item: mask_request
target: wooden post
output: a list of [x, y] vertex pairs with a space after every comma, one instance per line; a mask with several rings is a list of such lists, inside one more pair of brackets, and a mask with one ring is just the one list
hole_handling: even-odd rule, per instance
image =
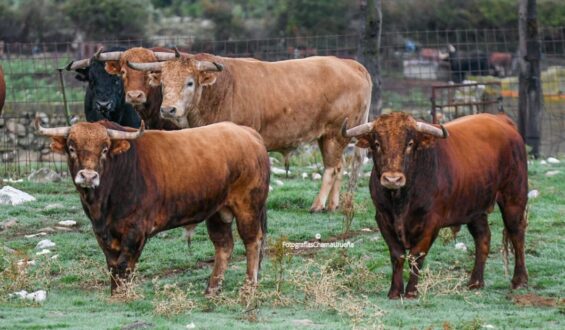
[[536, 0], [520, 0], [519, 13], [519, 53], [520, 63], [519, 86], [519, 113], [518, 122], [519, 130], [527, 145], [532, 148], [531, 153], [537, 159], [540, 155], [541, 129], [541, 118], [543, 107], [543, 98], [541, 82], [541, 70], [540, 66], [541, 50], [541, 44], [539, 39], [536, 4]]
[[371, 76], [373, 84], [373, 88], [371, 104], [371, 112], [369, 118], [373, 118], [381, 113], [382, 106], [381, 93], [381, 85], [379, 61], [379, 54], [381, 38], [382, 20], [382, 0], [361, 0], [360, 10], [365, 19], [365, 23], [362, 27], [358, 56], [360, 61], [368, 70]]

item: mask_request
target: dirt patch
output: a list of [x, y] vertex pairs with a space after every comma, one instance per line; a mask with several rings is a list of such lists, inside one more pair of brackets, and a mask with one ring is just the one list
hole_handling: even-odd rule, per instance
[[534, 293], [527, 293], [529, 294], [517, 295], [512, 295], [510, 297], [514, 304], [523, 307], [554, 307], [561, 306], [565, 305], [565, 299], [559, 299], [550, 297], [546, 297], [540, 296]]

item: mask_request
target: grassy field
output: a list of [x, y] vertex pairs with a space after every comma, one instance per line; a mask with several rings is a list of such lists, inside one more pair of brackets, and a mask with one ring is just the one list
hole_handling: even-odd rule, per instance
[[[343, 214], [309, 214], [308, 209], [320, 182], [302, 179], [302, 172], [310, 173], [313, 169], [294, 167], [291, 179], [273, 176], [273, 189], [268, 200], [269, 254], [263, 265], [258, 291], [241, 290], [245, 269], [242, 244], [238, 237], [222, 293], [216, 299], [205, 299], [203, 293], [210, 272], [213, 249], [203, 225], [199, 226], [190, 248], [185, 244], [180, 228], [160, 234], [148, 243], [143, 253], [130, 291], [118, 298], [110, 298], [109, 282], [102, 253], [95, 240], [89, 221], [83, 213], [78, 196], [69, 180], [55, 184], [14, 183], [10, 184], [35, 196], [37, 201], [18, 206], [0, 208], [0, 222], [17, 218], [17, 223], [0, 234], [0, 329], [91, 329], [95, 328], [162, 329], [209, 329], [231, 328], [242, 329], [282, 329], [302, 327], [325, 328], [492, 329], [532, 328], [536, 329], [565, 328], [565, 308], [563, 304], [565, 257], [565, 165], [543, 165], [536, 161], [530, 168], [530, 188], [539, 190], [540, 196], [530, 200], [527, 240], [527, 263], [530, 277], [529, 288], [514, 292], [509, 289], [513, 262], [510, 257], [510, 274], [506, 275], [501, 250], [502, 219], [497, 211], [489, 217], [493, 234], [490, 254], [485, 273], [485, 288], [480, 291], [469, 291], [465, 287], [474, 259], [474, 246], [470, 235], [464, 228], [454, 241], [446, 230], [433, 246], [422, 273], [419, 299], [390, 301], [386, 298], [391, 274], [387, 248], [376, 228], [373, 207], [368, 194], [368, 178], [362, 178], [356, 197], [355, 215], [350, 232], [344, 235]], [[290, 249], [283, 247], [283, 241], [300, 242], [313, 239], [319, 233], [322, 242], [349, 241], [354, 247], [344, 248]], [[21, 289], [29, 291], [44, 289], [49, 293], [42, 305], [7, 296]], [[77, 220], [78, 226], [71, 231], [55, 230], [42, 237], [25, 238], [45, 227], [54, 228], [60, 220]], [[35, 244], [46, 237], [57, 244], [51, 254], [36, 256]], [[36, 263], [18, 270], [17, 261], [33, 259]], [[455, 249], [455, 243], [465, 243], [467, 251]], [[549, 177], [544, 174], [551, 170], [559, 170], [559, 174]]]

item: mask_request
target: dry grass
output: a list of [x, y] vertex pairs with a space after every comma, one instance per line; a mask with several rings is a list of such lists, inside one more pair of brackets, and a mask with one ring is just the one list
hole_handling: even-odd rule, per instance
[[180, 289], [176, 284], [166, 284], [162, 287], [157, 284], [158, 278], [153, 279], [153, 283], [155, 294], [152, 303], [156, 314], [168, 317], [185, 313], [190, 312], [196, 307], [195, 301], [191, 300], [189, 297], [193, 291], [191, 286], [185, 290]]
[[[426, 303], [431, 296], [460, 295], [464, 292], [467, 292], [465, 283], [467, 276], [463, 271], [447, 270], [442, 270], [432, 271], [429, 266], [427, 266], [419, 270], [419, 278], [417, 288], [419, 301]], [[417, 260], [424, 255], [416, 257], [408, 254], [407, 259], [411, 266], [417, 268]]]
[[121, 279], [113, 276], [110, 271], [106, 271], [107, 274], [114, 279], [117, 283], [117, 287], [109, 299], [110, 302], [129, 302], [145, 298], [141, 292], [141, 281], [138, 276], [136, 271], [131, 272], [129, 277], [126, 279]]

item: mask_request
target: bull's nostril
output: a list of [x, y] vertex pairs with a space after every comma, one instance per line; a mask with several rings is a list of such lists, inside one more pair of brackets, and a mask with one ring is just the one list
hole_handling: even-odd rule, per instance
[[171, 113], [169, 114], [175, 114], [176, 112], [176, 108], [174, 107], [172, 107], [169, 112]]

